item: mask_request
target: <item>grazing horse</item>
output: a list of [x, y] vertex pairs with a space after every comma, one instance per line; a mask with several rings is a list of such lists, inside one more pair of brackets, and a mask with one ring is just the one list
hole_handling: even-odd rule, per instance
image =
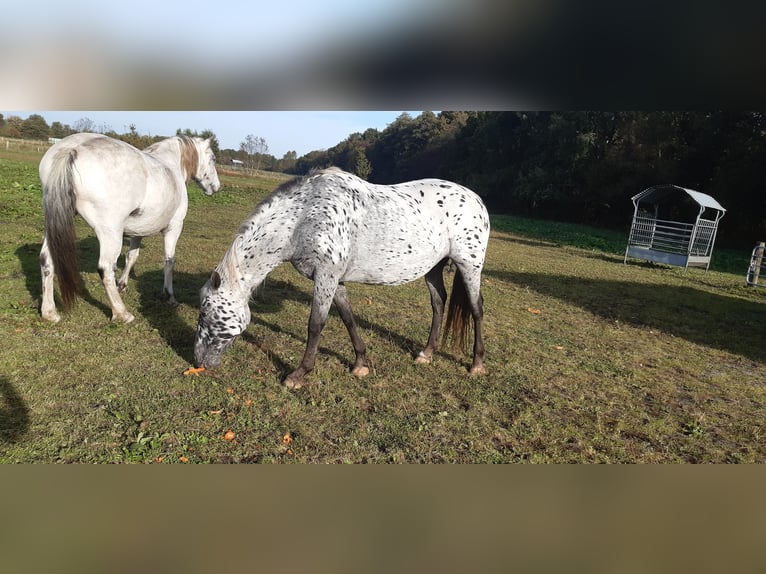
[[[220, 185], [209, 140], [179, 136], [160, 141], [141, 151], [126, 143], [100, 134], [78, 133], [67, 137], [50, 148], [40, 161], [39, 172], [42, 185], [45, 231], [40, 260], [43, 287], [41, 311], [42, 318], [55, 322], [60, 320], [54, 301], [53, 289], [54, 275], [58, 277], [63, 307], [69, 310], [75, 301], [80, 280], [74, 223], [74, 216], [79, 213], [96, 233], [100, 250], [98, 268], [112, 311], [112, 320], [128, 323], [135, 318], [126, 308], [119, 294], [126, 288], [130, 271], [138, 256], [142, 238], [161, 232], [164, 237], [164, 289], [171, 303], [175, 303], [172, 280], [176, 244], [181, 232], [188, 205], [186, 183], [191, 177], [209, 196], [218, 191]], [[122, 247], [123, 236], [130, 236], [130, 245], [125, 257], [125, 267], [119, 282], [115, 283], [115, 269]]]
[[450, 332], [463, 345], [469, 316], [473, 318], [474, 336], [472, 374], [484, 373], [482, 329], [483, 308], [480, 281], [490, 230], [489, 215], [479, 196], [462, 186], [445, 180], [427, 179], [392, 185], [375, 185], [335, 168], [329, 168], [286, 183], [275, 190], [246, 218], [226, 253], [200, 292], [201, 302], [194, 352], [197, 365], [205, 368], [217, 365], [222, 354], [247, 327], [250, 320], [249, 297], [270, 271], [286, 260], [314, 283], [306, 349], [299, 367], [288, 375], [284, 384], [293, 389], [305, 385], [304, 376], [313, 369], [321, 332], [333, 301], [350, 335], [356, 357], [351, 372], [359, 378], [369, 373], [364, 344], [357, 330], [344, 282], [390, 285], [403, 284], [424, 276], [431, 296], [433, 315], [428, 342], [415, 361], [428, 364], [439, 345], [439, 335], [446, 298], [442, 271], [449, 258], [457, 265], [444, 336]]

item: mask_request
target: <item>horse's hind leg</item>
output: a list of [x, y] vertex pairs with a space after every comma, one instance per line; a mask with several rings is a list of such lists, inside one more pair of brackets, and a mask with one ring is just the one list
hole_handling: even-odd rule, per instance
[[348, 299], [346, 287], [342, 283], [339, 284], [334, 297], [334, 302], [343, 322], [347, 329], [350, 336], [355, 353], [355, 361], [352, 370], [352, 374], [357, 377], [363, 377], [369, 374], [369, 369], [366, 358], [366, 346], [358, 333], [358, 329], [354, 319], [351, 306]]
[[110, 234], [101, 233], [97, 231], [100, 247], [100, 252], [98, 264], [98, 272], [100, 276], [108, 298], [112, 311], [112, 321], [119, 322], [129, 323], [134, 320], [134, 316], [126, 308], [119, 294], [115, 279], [115, 269], [122, 245], [122, 238], [120, 234], [116, 237]]
[[485, 350], [484, 347], [482, 331], [483, 311], [483, 298], [480, 292], [477, 298], [472, 305], [472, 312], [474, 320], [474, 355], [472, 365], [469, 372], [472, 374], [485, 374], [486, 372], [483, 359]]
[[469, 308], [473, 319], [474, 329], [473, 361], [469, 371], [472, 374], [483, 374], [487, 371], [484, 366], [484, 355], [485, 351], [482, 332], [483, 312], [483, 298], [480, 291], [481, 271], [481, 267], [471, 266], [465, 265], [460, 269], [465, 288]]
[[39, 258], [40, 262], [42, 282], [42, 292], [41, 315], [43, 319], [54, 322], [59, 322], [61, 318], [56, 309], [54, 298], [54, 267], [48, 245], [47, 237], [44, 239]]
[[129, 247], [125, 257], [125, 266], [121, 277], [117, 285], [120, 293], [124, 292], [127, 286], [129, 275], [138, 257], [140, 250], [142, 238], [140, 237], [131, 237]]
[[447, 262], [447, 258], [440, 262], [425, 275], [425, 280], [430, 293], [433, 313], [429, 337], [425, 349], [419, 353], [415, 360], [418, 363], [430, 363], [434, 352], [438, 350], [439, 338], [439, 334], [441, 326], [445, 303], [447, 296], [443, 278], [443, 270]]

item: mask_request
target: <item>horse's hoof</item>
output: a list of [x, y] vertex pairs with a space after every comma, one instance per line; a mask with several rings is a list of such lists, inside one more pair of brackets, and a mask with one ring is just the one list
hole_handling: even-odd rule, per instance
[[359, 366], [354, 368], [353, 367], [352, 374], [353, 375], [358, 378], [362, 378], [368, 375], [370, 371], [368, 366]]
[[169, 307], [177, 307], [179, 304], [179, 302], [174, 298], [170, 298], [164, 303]]
[[60, 322], [61, 318], [59, 314], [56, 312], [45, 312], [47, 313], [42, 313], [41, 315], [43, 319], [51, 322], [56, 323]]
[[422, 352], [421, 351], [415, 359], [415, 363], [418, 364], [430, 364], [432, 361], [432, 357], [428, 356], [427, 356]]
[[284, 382], [285, 386], [290, 389], [293, 390], [302, 388], [306, 383], [303, 379], [293, 378], [288, 377]]
[[471, 375], [482, 375], [486, 374], [486, 370], [484, 366], [485, 365], [475, 365], [470, 368], [469, 373]]
[[131, 323], [135, 318], [133, 314], [129, 313], [126, 313], [122, 315], [113, 315], [112, 320], [114, 322], [119, 322], [127, 324]]

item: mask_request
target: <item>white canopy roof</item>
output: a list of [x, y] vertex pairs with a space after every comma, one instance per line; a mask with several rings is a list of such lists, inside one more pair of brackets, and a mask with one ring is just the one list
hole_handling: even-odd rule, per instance
[[643, 201], [650, 203], [658, 203], [671, 192], [676, 191], [681, 191], [686, 193], [699, 205], [704, 208], [711, 208], [719, 211], [725, 213], [726, 209], [719, 204], [712, 196], [698, 191], [670, 184], [664, 184], [650, 187], [631, 198], [634, 204]]

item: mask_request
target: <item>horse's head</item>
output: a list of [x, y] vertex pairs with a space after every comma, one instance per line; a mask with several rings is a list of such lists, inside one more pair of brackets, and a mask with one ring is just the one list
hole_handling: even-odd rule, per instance
[[215, 157], [211, 145], [211, 139], [194, 138], [194, 144], [197, 154], [197, 163], [189, 172], [195, 174], [191, 177], [200, 185], [206, 195], [210, 196], [217, 192], [220, 188], [220, 184], [215, 163]]
[[250, 311], [248, 303], [249, 296], [243, 294], [236, 284], [231, 286], [227, 284], [216, 269], [201, 290], [200, 295], [201, 302], [197, 331], [194, 348], [196, 365], [208, 368], [219, 364], [221, 356], [231, 345], [239, 334], [245, 331], [250, 321]]

